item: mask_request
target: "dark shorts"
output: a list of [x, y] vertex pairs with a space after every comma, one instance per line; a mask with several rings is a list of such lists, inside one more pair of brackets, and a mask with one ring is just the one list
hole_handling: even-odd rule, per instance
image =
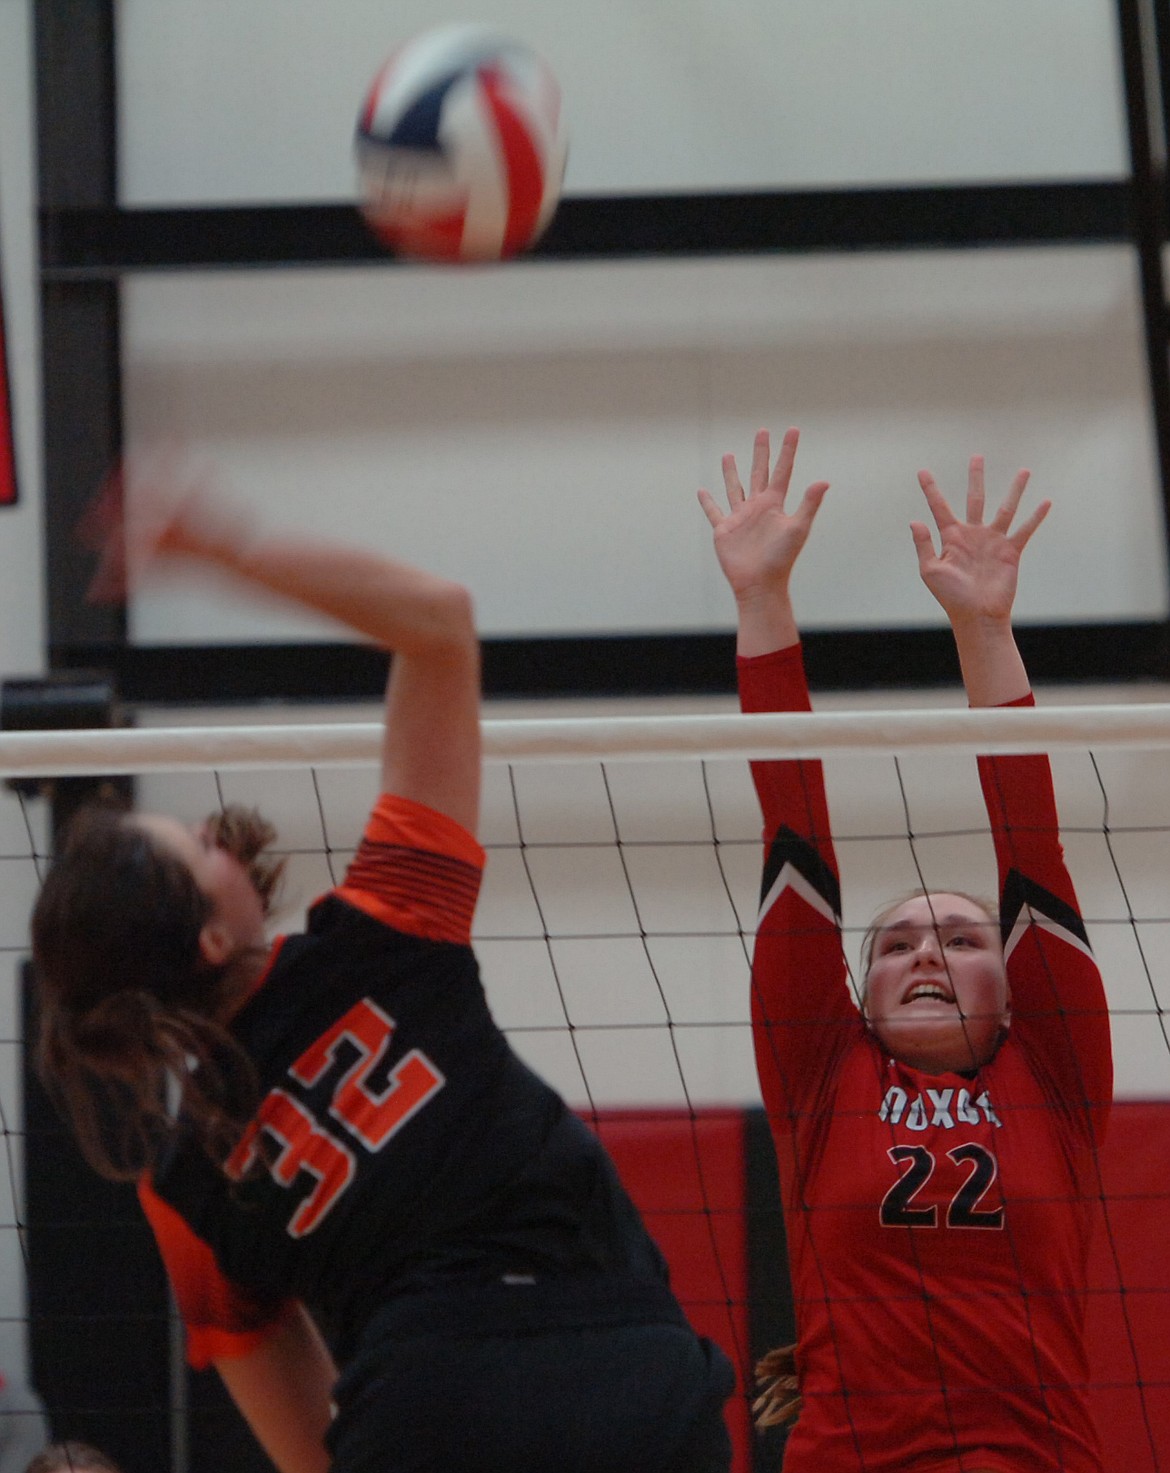
[[328, 1439], [335, 1473], [727, 1473], [732, 1452], [721, 1409], [736, 1380], [730, 1364], [718, 1347], [676, 1324], [643, 1324], [478, 1337], [433, 1334], [383, 1341], [343, 1378], [338, 1390], [338, 1416]]

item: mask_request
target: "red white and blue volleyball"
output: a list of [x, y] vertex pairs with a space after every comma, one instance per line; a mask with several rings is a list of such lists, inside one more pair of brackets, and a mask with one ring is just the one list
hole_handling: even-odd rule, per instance
[[427, 31], [396, 50], [373, 79], [359, 117], [355, 139], [363, 212], [374, 233], [397, 254], [430, 261], [491, 261], [516, 255], [534, 244], [550, 222], [559, 200], [567, 151], [559, 85], [549, 65], [529, 46], [476, 26], [449, 26]]

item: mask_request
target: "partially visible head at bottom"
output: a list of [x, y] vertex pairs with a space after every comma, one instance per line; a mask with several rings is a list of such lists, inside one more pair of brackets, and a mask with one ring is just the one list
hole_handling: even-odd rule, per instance
[[24, 1473], [75, 1473], [120, 1473], [118, 1466], [103, 1453], [88, 1444], [73, 1440], [49, 1444], [27, 1464]]
[[869, 1027], [892, 1057], [926, 1073], [971, 1073], [991, 1060], [1010, 1026], [1010, 997], [1000, 930], [994, 907], [979, 897], [956, 891], [917, 892], [889, 905], [873, 920], [862, 947], [863, 1007]]

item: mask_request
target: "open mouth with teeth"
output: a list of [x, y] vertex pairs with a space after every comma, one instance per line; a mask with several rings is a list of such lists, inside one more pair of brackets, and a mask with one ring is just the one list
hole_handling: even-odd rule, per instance
[[935, 982], [921, 982], [916, 984], [907, 992], [902, 1001], [903, 1005], [925, 1000], [942, 1002], [948, 1004], [954, 1004], [955, 1000], [951, 991], [942, 984]]

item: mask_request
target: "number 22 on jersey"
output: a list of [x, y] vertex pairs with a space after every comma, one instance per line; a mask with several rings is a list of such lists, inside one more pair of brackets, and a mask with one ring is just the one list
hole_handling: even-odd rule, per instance
[[[967, 1171], [966, 1178], [954, 1192], [941, 1223], [949, 1228], [1001, 1230], [1004, 1225], [1004, 1209], [1002, 1204], [986, 1210], [982, 1205], [992, 1189], [998, 1174], [998, 1164], [994, 1155], [981, 1144], [967, 1143], [945, 1152], [949, 1160]], [[886, 1152], [892, 1162], [905, 1169], [899, 1179], [885, 1194], [880, 1209], [881, 1225], [934, 1228], [941, 1225], [937, 1205], [917, 1206], [915, 1200], [934, 1174], [936, 1163], [935, 1154], [921, 1145], [897, 1145]]]
[[444, 1086], [444, 1077], [422, 1051], [413, 1048], [387, 1072], [384, 1061], [396, 1026], [393, 1019], [368, 998], [359, 1001], [297, 1059], [288, 1072], [300, 1084], [312, 1088], [334, 1067], [343, 1044], [357, 1053], [354, 1062], [339, 1076], [328, 1106], [329, 1122], [321, 1122], [294, 1096], [280, 1087], [270, 1090], [224, 1166], [229, 1179], [240, 1180], [252, 1169], [261, 1151], [261, 1137], [266, 1134], [276, 1149], [264, 1152], [265, 1165], [275, 1182], [291, 1189], [302, 1171], [316, 1180], [289, 1220], [287, 1232], [300, 1239], [317, 1227], [351, 1182], [357, 1171], [355, 1153], [344, 1137], [353, 1137], [369, 1152], [377, 1152]]

